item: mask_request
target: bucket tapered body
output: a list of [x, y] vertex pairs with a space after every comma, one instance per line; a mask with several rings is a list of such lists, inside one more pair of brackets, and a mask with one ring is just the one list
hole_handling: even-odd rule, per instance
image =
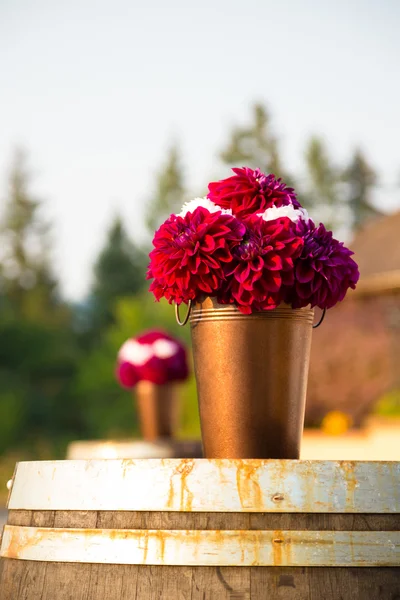
[[192, 309], [190, 318], [195, 372], [197, 384], [204, 454], [205, 458], [299, 458], [303, 427], [312, 332], [313, 310], [305, 309], [294, 310], [283, 305], [276, 309], [243, 316], [233, 305], [219, 305], [213, 298], [208, 298], [202, 303], [196, 304]]

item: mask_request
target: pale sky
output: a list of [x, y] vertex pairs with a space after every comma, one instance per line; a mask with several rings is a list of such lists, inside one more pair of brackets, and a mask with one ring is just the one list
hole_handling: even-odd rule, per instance
[[5, 173], [15, 144], [27, 148], [35, 177], [31, 189], [46, 202], [46, 213], [54, 222], [55, 251], [54, 260], [66, 297], [80, 300], [88, 290], [91, 265], [104, 241], [104, 232], [117, 209], [123, 214], [132, 237], [142, 239], [144, 203], [153, 190], [154, 178], [166, 149], [176, 138], [182, 145], [184, 170], [189, 188], [198, 196], [207, 180], [228, 175], [216, 158], [232, 124], [247, 122], [253, 101], [264, 101], [272, 112], [275, 131], [282, 139], [282, 155], [289, 170], [301, 175], [303, 147], [311, 133], [322, 134], [329, 143], [332, 155], [340, 163], [347, 159], [356, 145], [360, 145], [381, 175], [382, 187], [376, 199], [388, 211], [400, 206], [400, 190], [394, 188], [400, 177], [400, 2], [396, 0], [201, 0], [34, 0], [0, 0], [0, 196], [5, 197]]

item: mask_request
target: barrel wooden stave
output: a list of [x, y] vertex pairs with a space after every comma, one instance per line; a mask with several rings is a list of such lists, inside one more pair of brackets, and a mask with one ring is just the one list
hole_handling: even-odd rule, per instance
[[349, 531], [392, 531], [398, 529], [400, 524], [400, 514], [349, 514], [303, 513], [220, 513], [212, 512], [190, 513], [143, 511], [65, 511], [10, 510], [7, 525], [41, 527], [100, 529], [139, 529], [182, 530], [282, 530]]
[[362, 568], [256, 567], [190, 567], [76, 564], [56, 563], [34, 563], [3, 558], [0, 573], [2, 600], [176, 600], [362, 600], [397, 600], [399, 592], [399, 576], [395, 569], [389, 568], [371, 569]]

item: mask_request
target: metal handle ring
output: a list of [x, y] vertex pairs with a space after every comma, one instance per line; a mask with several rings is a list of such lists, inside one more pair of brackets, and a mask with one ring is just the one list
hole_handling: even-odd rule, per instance
[[192, 306], [192, 301], [193, 300], [189, 299], [187, 312], [185, 317], [183, 321], [180, 320], [179, 309], [179, 305], [175, 303], [175, 314], [176, 320], [179, 326], [185, 326], [188, 321], [190, 314]]
[[318, 328], [322, 323], [325, 317], [326, 312], [326, 308], [324, 308], [322, 312], [322, 314], [319, 321], [315, 324], [312, 325], [313, 329]]

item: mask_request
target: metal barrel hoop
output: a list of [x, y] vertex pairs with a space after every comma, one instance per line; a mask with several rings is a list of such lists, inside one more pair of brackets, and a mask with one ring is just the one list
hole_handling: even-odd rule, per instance
[[185, 326], [188, 322], [191, 311], [192, 305], [192, 301], [190, 298], [188, 304], [187, 312], [183, 321], [181, 321], [179, 311], [179, 305], [175, 303], [175, 314], [176, 320], [179, 326]]

